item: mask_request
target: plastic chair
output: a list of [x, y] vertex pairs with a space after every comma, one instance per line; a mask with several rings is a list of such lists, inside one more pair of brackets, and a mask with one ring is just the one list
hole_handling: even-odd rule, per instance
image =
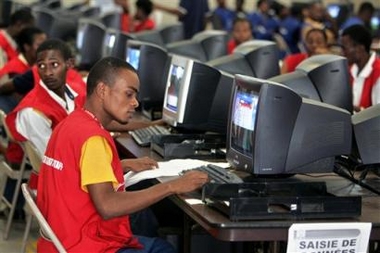
[[65, 253], [67, 252], [58, 238], [52, 229], [39, 209], [36, 203], [36, 195], [29, 187], [27, 183], [23, 183], [21, 186], [22, 192], [25, 198], [26, 202], [30, 208], [33, 214], [37, 219], [38, 223], [40, 227], [40, 233], [42, 237], [46, 239], [51, 241], [54, 245], [59, 253]]
[[[6, 177], [5, 182], [1, 187], [0, 191], [1, 195], [1, 200], [10, 210], [7, 219], [4, 234], [3, 233], [4, 240], [7, 240], [8, 238], [14, 215], [20, 191], [20, 187], [23, 180], [29, 179], [30, 175], [30, 171], [26, 170], [27, 158], [25, 154], [24, 155], [20, 167], [16, 169], [11, 167], [5, 160], [0, 160], [0, 170]], [[6, 181], [7, 178], [12, 179], [16, 180], [16, 184], [11, 202], [4, 195], [6, 185]], [[6, 114], [0, 109], [0, 123], [4, 128], [6, 133], [9, 140], [14, 140], [8, 129], [5, 123], [5, 118]]]
[[[32, 142], [28, 141], [27, 140], [24, 144], [24, 146], [25, 152], [32, 166], [33, 172], [37, 174], [39, 173], [40, 167], [42, 162], [42, 158], [38, 150]], [[26, 217], [26, 225], [23, 238], [22, 244], [22, 248], [21, 252], [25, 252], [26, 250], [27, 241], [30, 233], [30, 230], [33, 218], [32, 210], [30, 208], [27, 204], [24, 206], [24, 210], [27, 216]]]

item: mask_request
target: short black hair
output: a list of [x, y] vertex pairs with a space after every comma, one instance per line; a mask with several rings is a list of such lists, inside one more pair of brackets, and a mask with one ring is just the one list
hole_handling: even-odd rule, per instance
[[358, 13], [360, 13], [367, 12], [367, 11], [372, 13], [376, 10], [375, 9], [374, 5], [370, 2], [363, 2], [359, 7]]
[[347, 27], [349, 28], [344, 29], [341, 36], [348, 36], [353, 42], [357, 44], [362, 45], [365, 47], [366, 52], [370, 52], [372, 41], [372, 36], [370, 30], [365, 27], [366, 26], [361, 25], [357, 24], [359, 25], [354, 25]]
[[49, 39], [45, 41], [38, 47], [36, 54], [37, 54], [43, 51], [50, 50], [56, 50], [60, 52], [65, 60], [70, 60], [68, 59], [73, 58], [73, 55], [71, 50], [69, 46], [63, 41], [59, 39]]
[[103, 58], [96, 63], [91, 69], [88, 76], [87, 81], [87, 97], [89, 97], [94, 91], [98, 83], [101, 82], [105, 83], [107, 85], [111, 86], [115, 83], [117, 76], [115, 73], [122, 69], [126, 69], [131, 71], [137, 74], [136, 70], [130, 64], [123, 60], [119, 58], [110, 56]]
[[148, 0], [137, 0], [136, 3], [136, 7], [140, 9], [148, 16], [152, 13], [153, 9], [153, 5], [152, 1]]
[[327, 35], [324, 29], [316, 28], [310, 28], [312, 29], [308, 30], [305, 36], [306, 39], [310, 34], [314, 32], [318, 32], [321, 33], [326, 43], [327, 43], [328, 40]]
[[30, 23], [30, 24], [34, 23], [35, 19], [30, 10], [31, 9], [23, 8], [21, 9], [20, 9], [11, 14], [10, 19], [10, 25], [13, 25], [17, 23], [17, 22], [26, 23]]
[[17, 35], [16, 40], [18, 47], [19, 51], [21, 52], [25, 52], [23, 47], [25, 44], [30, 45], [32, 45], [34, 41], [34, 36], [40, 34], [44, 34], [44, 32], [40, 29], [37, 27], [27, 27], [23, 29], [22, 29], [20, 33]]
[[248, 23], [252, 31], [252, 24], [248, 18], [244, 17], [238, 17], [240, 16], [236, 17], [233, 21], [233, 26], [234, 28], [236, 23], [240, 23], [241, 21], [241, 23], [246, 22]]

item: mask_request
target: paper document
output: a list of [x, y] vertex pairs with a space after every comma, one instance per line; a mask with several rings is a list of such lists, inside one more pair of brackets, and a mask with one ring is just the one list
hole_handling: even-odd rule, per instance
[[178, 176], [182, 171], [187, 170], [193, 169], [203, 165], [212, 164], [226, 168], [230, 166], [227, 162], [221, 163], [212, 163], [208, 161], [193, 159], [173, 159], [173, 160], [161, 162], [158, 162], [159, 167], [156, 169], [148, 170], [136, 173], [131, 171], [125, 174], [124, 177], [126, 187], [137, 183], [142, 180], [155, 178], [167, 176]]

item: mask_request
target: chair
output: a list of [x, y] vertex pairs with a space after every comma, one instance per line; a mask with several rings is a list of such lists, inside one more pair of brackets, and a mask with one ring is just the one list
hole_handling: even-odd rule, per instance
[[[25, 152], [32, 166], [32, 169], [34, 173], [38, 174], [39, 172], [42, 161], [42, 158], [38, 150], [32, 142], [28, 141], [27, 140], [24, 144], [24, 146]], [[27, 241], [29, 236], [31, 226], [33, 218], [33, 216], [31, 208], [27, 204], [24, 206], [24, 210], [27, 215], [26, 218], [26, 225], [23, 238], [22, 244], [22, 248], [21, 252], [25, 252], [26, 248]]]
[[[0, 191], [1, 195], [1, 200], [10, 210], [7, 219], [4, 234], [3, 233], [4, 240], [7, 240], [8, 238], [14, 215], [20, 191], [20, 187], [23, 180], [29, 179], [30, 175], [30, 171], [26, 171], [27, 159], [26, 154], [24, 154], [20, 167], [16, 169], [11, 167], [5, 160], [0, 160], [0, 170], [6, 177], [5, 182], [1, 187]], [[6, 185], [6, 181], [7, 178], [16, 180], [16, 184], [13, 196], [10, 202], [4, 195]], [[13, 140], [13, 138], [7, 127], [5, 123], [5, 118], [6, 114], [0, 109], [0, 123], [4, 128], [6, 133], [9, 140]]]
[[40, 233], [42, 237], [52, 242], [58, 251], [60, 253], [65, 253], [67, 252], [60, 241], [57, 237], [52, 229], [39, 209], [36, 203], [36, 195], [29, 187], [27, 183], [23, 183], [21, 186], [22, 192], [25, 198], [26, 202], [30, 208], [33, 214], [37, 219], [38, 223], [40, 227]]

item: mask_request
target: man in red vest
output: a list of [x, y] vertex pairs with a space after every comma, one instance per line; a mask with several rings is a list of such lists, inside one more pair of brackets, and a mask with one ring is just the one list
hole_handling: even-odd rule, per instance
[[29, 9], [20, 9], [12, 14], [10, 18], [10, 24], [6, 29], [0, 30], [0, 52], [7, 58], [4, 60], [8, 61], [18, 55], [17, 44], [15, 40], [20, 31], [26, 27], [33, 25], [35, 20]]
[[39, 46], [45, 41], [47, 37], [45, 33], [40, 29], [36, 27], [28, 27], [23, 29], [20, 33], [17, 38], [17, 42], [18, 46], [20, 52], [17, 57], [14, 58], [7, 62], [0, 70], [0, 78], [6, 75], [10, 78], [17, 74], [22, 74], [33, 66], [36, 60], [36, 51]]
[[[42, 155], [45, 150], [47, 142], [51, 134], [53, 128], [77, 107], [83, 106], [85, 95], [85, 83], [80, 84], [76, 83], [68, 84], [66, 80], [68, 69], [72, 67], [72, 54], [70, 49], [62, 40], [50, 39], [41, 44], [37, 51], [36, 65], [32, 68], [34, 80], [34, 87], [6, 117], [6, 123], [13, 137], [18, 141], [22, 141], [29, 140], [35, 145]], [[22, 153], [20, 149], [17, 153], [10, 144], [6, 155], [9, 162], [17, 163], [21, 161]]]
[[[172, 194], [179, 194], [195, 190], [203, 185], [208, 179], [207, 174], [199, 171], [191, 171], [176, 179], [155, 185], [139, 191], [125, 191], [123, 172], [131, 169], [125, 160], [120, 161], [113, 138], [105, 128], [114, 121], [124, 125], [131, 119], [138, 104], [136, 96], [139, 89], [139, 80], [135, 69], [123, 60], [113, 57], [108, 57], [101, 60], [91, 69], [87, 81], [87, 96], [84, 108], [77, 109], [61, 122], [54, 130], [48, 144], [43, 160], [39, 176], [37, 200], [37, 204], [67, 251], [72, 252], [89, 252], [120, 253], [139, 252], [144, 253], [155, 252], [170, 253], [175, 252], [169, 243], [161, 239], [137, 236], [132, 235], [129, 220], [129, 215], [145, 208]], [[51, 241], [40, 238], [37, 247], [37, 252], [56, 252], [54, 246]]]
[[341, 36], [341, 41], [344, 54], [350, 66], [351, 81], [353, 92], [353, 103], [355, 111], [359, 111], [372, 105], [380, 103], [380, 59], [377, 57], [375, 52], [370, 52], [370, 49], [372, 41], [372, 37], [370, 31], [362, 25], [353, 25], [344, 30]]

